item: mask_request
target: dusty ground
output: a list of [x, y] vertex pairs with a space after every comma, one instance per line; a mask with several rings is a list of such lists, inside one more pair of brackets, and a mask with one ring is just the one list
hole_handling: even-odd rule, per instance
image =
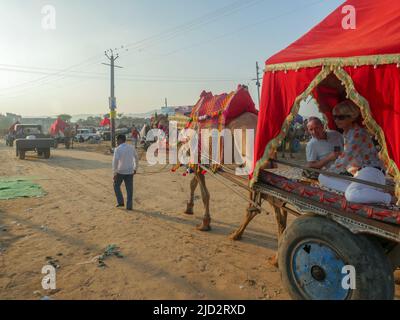
[[[135, 211], [131, 213], [114, 208], [115, 202], [112, 186], [111, 156], [103, 153], [108, 149], [103, 146], [89, 146], [91, 152], [80, 151], [87, 147], [78, 145], [76, 150], [66, 150], [62, 147], [54, 151], [50, 160], [38, 159], [33, 156], [22, 162], [16, 158], [13, 149], [6, 148], [1, 141], [0, 152], [0, 177], [11, 176], [33, 177], [48, 193], [44, 198], [9, 200], [0, 202], [0, 299], [37, 299], [47, 294], [56, 299], [289, 299], [281, 284], [278, 271], [267, 263], [267, 258], [273, 254], [277, 246], [274, 217], [261, 216], [251, 225], [241, 242], [233, 242], [227, 238], [240, 224], [246, 208], [246, 203], [210, 177], [208, 183], [212, 197], [213, 229], [211, 233], [202, 233], [195, 230], [195, 226], [200, 222], [203, 212], [201, 198], [197, 198], [194, 217], [183, 216], [188, 193], [189, 178], [161, 167], [150, 168], [143, 162], [135, 181]], [[50, 257], [57, 260], [60, 267], [57, 271], [57, 290], [50, 293], [43, 290], [41, 284], [42, 277], [41, 270]], [[105, 261], [107, 265], [106, 269], [99, 268], [96, 262], [89, 263], [93, 257], [100, 255], [109, 244], [117, 244], [125, 258], [111, 257]]]
[[[42, 186], [48, 194], [43, 198], [11, 200], [0, 202], [0, 299], [40, 299], [43, 295], [57, 299], [289, 299], [288, 295], [282, 286], [278, 271], [266, 262], [277, 247], [274, 216], [261, 215], [250, 225], [241, 242], [234, 242], [228, 239], [229, 234], [239, 226], [247, 206], [245, 202], [212, 178], [207, 179], [212, 198], [211, 209], [213, 220], [213, 230], [209, 233], [199, 233], [194, 227], [200, 222], [203, 212], [201, 198], [197, 197], [194, 218], [183, 215], [187, 198], [190, 178], [161, 167], [149, 168], [143, 161], [135, 182], [135, 211], [130, 213], [114, 208], [115, 202], [112, 186], [111, 158], [105, 145], [77, 145], [75, 150], [66, 150], [62, 147], [54, 152], [50, 161], [29, 156], [25, 162], [15, 158], [14, 150], [0, 144], [0, 177], [13, 176], [30, 177]], [[60, 267], [57, 271], [57, 290], [50, 292], [41, 289], [42, 269], [51, 257]], [[101, 269], [93, 259], [102, 253], [109, 244], [117, 244], [125, 258], [111, 257], [105, 261], [108, 267]]]

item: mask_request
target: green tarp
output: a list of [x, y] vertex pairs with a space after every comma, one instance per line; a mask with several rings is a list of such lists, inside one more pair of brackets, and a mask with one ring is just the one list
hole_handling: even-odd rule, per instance
[[24, 197], [27, 198], [36, 197], [40, 197], [45, 195], [45, 193], [41, 186], [29, 180], [21, 179], [0, 179], [0, 200], [6, 200], [20, 198]]

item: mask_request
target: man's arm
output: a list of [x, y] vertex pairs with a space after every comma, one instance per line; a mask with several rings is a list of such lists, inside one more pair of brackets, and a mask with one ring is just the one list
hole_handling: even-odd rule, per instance
[[318, 156], [312, 143], [308, 143], [306, 147], [307, 166], [310, 168], [319, 169], [321, 169], [326, 166], [329, 162], [334, 161], [338, 158], [339, 154], [340, 153], [333, 152], [331, 153], [326, 157], [320, 160], [317, 160]]
[[113, 162], [112, 160], [113, 175], [116, 176], [117, 174], [118, 166], [119, 158], [120, 160], [119, 150], [117, 147], [114, 151]]
[[333, 152], [326, 157], [325, 158], [318, 161], [309, 161], [307, 165], [308, 165], [308, 167], [316, 169], [321, 169], [326, 166], [329, 162], [334, 161], [338, 158], [339, 153]]

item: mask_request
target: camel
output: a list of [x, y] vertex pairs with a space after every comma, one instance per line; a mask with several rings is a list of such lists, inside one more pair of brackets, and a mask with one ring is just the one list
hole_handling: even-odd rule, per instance
[[[210, 199], [210, 194], [206, 184], [205, 175], [204, 175], [200, 166], [196, 165], [194, 168], [194, 176], [190, 183], [190, 195], [185, 214], [190, 215], [194, 214], [193, 207], [194, 209], [194, 197], [196, 188], [200, 185], [201, 194], [204, 207], [204, 214], [202, 223], [196, 227], [200, 231], [210, 231], [211, 229]], [[231, 121], [226, 127], [226, 129], [230, 129], [232, 133], [238, 129], [244, 130], [248, 129], [252, 129], [256, 132], [258, 116], [253, 113], [246, 112]], [[246, 150], [246, 140], [247, 138], [244, 133], [242, 141], [242, 158], [244, 155], [244, 159], [248, 159], [252, 157], [245, 154]]]
[[294, 159], [293, 152], [293, 148], [294, 142], [296, 139], [300, 141], [304, 139], [305, 134], [305, 130], [303, 125], [294, 125], [290, 126], [289, 130], [280, 147], [281, 148], [282, 156], [283, 160], [285, 157], [286, 150], [287, 148], [287, 144], [289, 144], [289, 146], [290, 158]]

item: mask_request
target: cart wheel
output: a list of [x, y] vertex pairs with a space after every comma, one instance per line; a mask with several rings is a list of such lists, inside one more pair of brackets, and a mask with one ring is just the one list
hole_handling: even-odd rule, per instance
[[[293, 223], [285, 232], [279, 246], [279, 265], [281, 269], [283, 283], [293, 299], [302, 300], [394, 300], [394, 282], [393, 271], [388, 260], [380, 246], [363, 235], [356, 235], [333, 221], [323, 217], [307, 215], [297, 219]], [[347, 274], [342, 272], [344, 266], [353, 266], [355, 270], [355, 290], [343, 288], [342, 283]]]
[[19, 154], [19, 158], [20, 160], [24, 160], [25, 158], [25, 150], [19, 150], [18, 153]]
[[49, 159], [50, 157], [50, 149], [47, 149], [43, 151], [44, 157], [45, 159]]

